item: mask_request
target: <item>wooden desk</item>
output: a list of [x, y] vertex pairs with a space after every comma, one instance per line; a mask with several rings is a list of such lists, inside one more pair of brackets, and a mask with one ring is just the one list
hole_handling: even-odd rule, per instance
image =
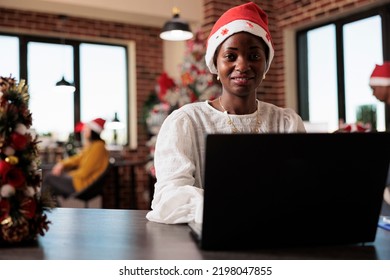
[[250, 252], [203, 251], [198, 248], [189, 233], [187, 225], [165, 225], [147, 221], [145, 217], [147, 210], [125, 210], [56, 208], [48, 215], [52, 223], [49, 230], [44, 237], [39, 237], [37, 244], [27, 247], [0, 248], [0, 259], [28, 259], [81, 260], [85, 259], [94, 260], [104, 259], [111, 260], [125, 260], [179, 259], [183, 260], [204, 259], [234, 260], [243, 259], [269, 259], [273, 260], [282, 259], [366, 259], [390, 259], [390, 232], [378, 228], [376, 240], [373, 244], [363, 246], [343, 246], [312, 248], [269, 249]]

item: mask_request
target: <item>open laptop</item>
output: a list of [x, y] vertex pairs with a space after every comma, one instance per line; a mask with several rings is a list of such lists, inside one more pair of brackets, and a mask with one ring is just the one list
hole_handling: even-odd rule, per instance
[[193, 234], [202, 249], [252, 249], [278, 247], [349, 244], [360, 244], [374, 241], [383, 198], [384, 189], [389, 167], [390, 153], [390, 133], [381, 132], [377, 133], [333, 133], [261, 134], [215, 134], [207, 136], [206, 142], [204, 178], [204, 202], [203, 223], [197, 225], [201, 232], [197, 232], [196, 225], [189, 224]]

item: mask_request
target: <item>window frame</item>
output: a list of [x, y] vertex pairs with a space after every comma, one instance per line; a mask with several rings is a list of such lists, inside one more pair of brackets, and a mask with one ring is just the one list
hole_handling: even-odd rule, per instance
[[[382, 20], [382, 39], [383, 61], [390, 60], [390, 3], [382, 6], [376, 7], [366, 11], [358, 12], [348, 16], [323, 22], [303, 29], [297, 30], [295, 37], [297, 62], [296, 66], [297, 76], [297, 108], [298, 112], [304, 121], [309, 121], [309, 96], [308, 73], [308, 48], [307, 33], [312, 30], [328, 25], [333, 24], [335, 25], [336, 38], [336, 58], [338, 110], [338, 119], [346, 119], [345, 88], [344, 64], [343, 51], [343, 25], [374, 16], [380, 16]], [[385, 105], [385, 120], [386, 130], [390, 130], [390, 105]]]
[[29, 42], [48, 43], [61, 45], [62, 44], [72, 46], [74, 53], [74, 61], [73, 65], [74, 79], [74, 84], [76, 88], [74, 95], [74, 126], [81, 121], [81, 96], [82, 92], [80, 92], [80, 45], [84, 43], [87, 44], [93, 44], [109, 46], [117, 46], [125, 48], [126, 82], [126, 94], [125, 98], [126, 106], [125, 110], [126, 120], [122, 120], [127, 128], [126, 140], [124, 144], [126, 146], [130, 146], [131, 149], [135, 149], [137, 145], [137, 138], [133, 135], [133, 131], [136, 131], [136, 120], [131, 120], [130, 116], [135, 115], [131, 111], [135, 109], [131, 103], [136, 101], [134, 97], [132, 97], [132, 91], [135, 91], [135, 85], [131, 85], [130, 82], [134, 74], [130, 72], [135, 70], [135, 66], [130, 68], [129, 59], [136, 56], [131, 52], [135, 52], [135, 47], [133, 42], [109, 42], [97, 40], [73, 39], [75, 38], [48, 36], [41, 36], [29, 34], [24, 34], [0, 31], [0, 35], [5, 36], [17, 37], [19, 40], [19, 79], [25, 79], [28, 85], [28, 81], [27, 48]]

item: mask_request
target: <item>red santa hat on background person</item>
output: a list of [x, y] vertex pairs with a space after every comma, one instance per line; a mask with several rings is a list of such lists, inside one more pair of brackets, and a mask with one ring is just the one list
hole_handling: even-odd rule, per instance
[[270, 67], [274, 54], [274, 49], [270, 33], [268, 27], [268, 15], [254, 3], [250, 2], [245, 4], [234, 7], [226, 11], [215, 23], [211, 31], [207, 41], [207, 48], [205, 57], [206, 63], [211, 73], [217, 74], [217, 70], [213, 60], [215, 52], [220, 44], [224, 42], [227, 38], [236, 33], [243, 32], [247, 32], [263, 39], [269, 49], [268, 53], [266, 70], [265, 73], [267, 73]]
[[383, 63], [383, 65], [376, 65], [371, 75], [369, 85], [372, 86], [390, 86], [390, 61], [388, 61]]
[[104, 127], [106, 121], [104, 119], [100, 118], [97, 118], [91, 121], [86, 123], [78, 122], [80, 123], [76, 124], [75, 131], [77, 132], [81, 132], [86, 124], [86, 126], [87, 126], [93, 131], [99, 134], [103, 131]]

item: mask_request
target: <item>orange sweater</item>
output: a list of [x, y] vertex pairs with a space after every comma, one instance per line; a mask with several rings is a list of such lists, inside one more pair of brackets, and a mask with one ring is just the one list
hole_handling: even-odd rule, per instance
[[99, 175], [103, 173], [107, 167], [109, 163], [109, 153], [105, 147], [105, 142], [100, 140], [92, 142], [89, 146], [84, 148], [80, 153], [65, 159], [62, 162], [66, 170], [72, 170], [68, 173], [73, 179], [73, 184], [76, 191], [81, 191], [99, 177]]

